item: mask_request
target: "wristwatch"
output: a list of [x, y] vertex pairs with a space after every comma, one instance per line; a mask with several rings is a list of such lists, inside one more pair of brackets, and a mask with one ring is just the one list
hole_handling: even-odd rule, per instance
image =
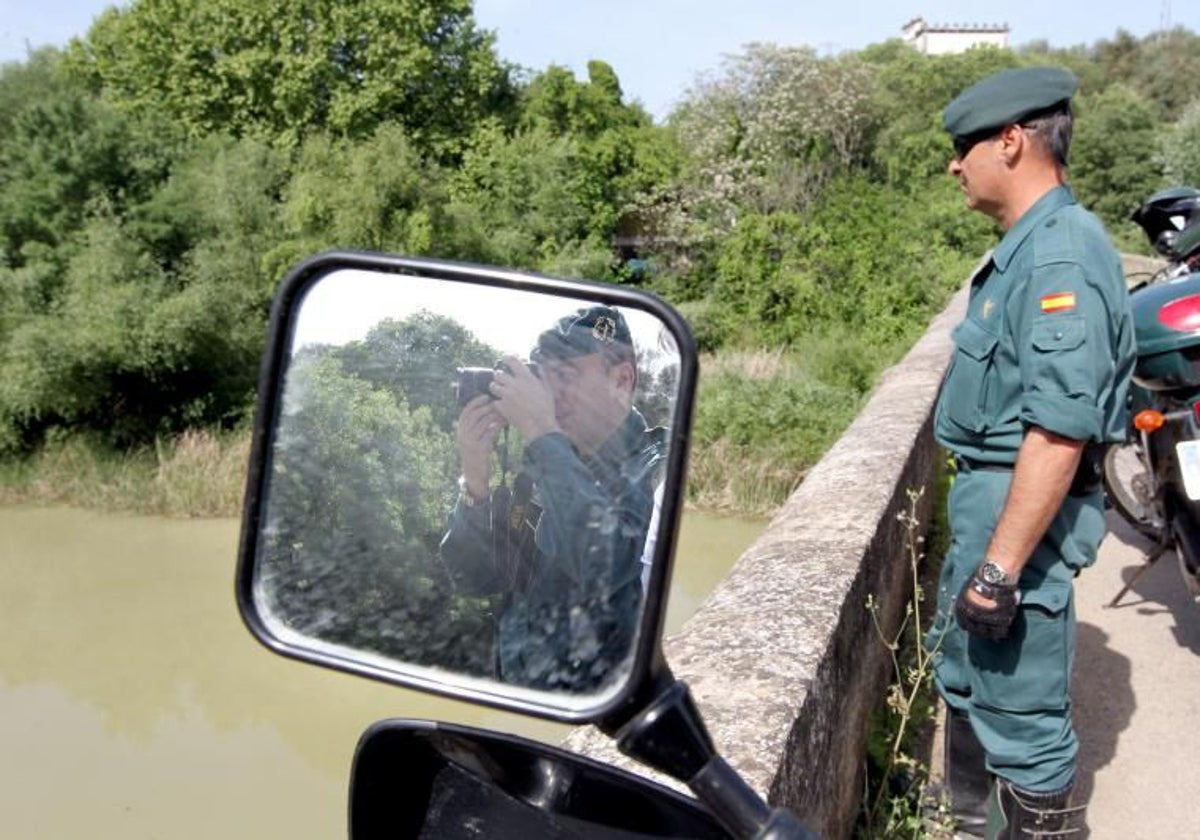
[[977, 573], [980, 579], [986, 583], [993, 586], [1012, 586], [1015, 582], [1001, 566], [990, 560], [986, 560], [979, 568]]
[[461, 476], [458, 480], [459, 494], [460, 501], [467, 507], [472, 508], [482, 506], [486, 500], [480, 500], [473, 496], [469, 489], [465, 477]]

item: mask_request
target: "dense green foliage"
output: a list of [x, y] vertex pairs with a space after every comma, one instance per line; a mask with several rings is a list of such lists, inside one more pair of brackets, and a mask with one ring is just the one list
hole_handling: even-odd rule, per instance
[[488, 604], [456, 597], [438, 558], [438, 545], [457, 492], [454, 437], [449, 406], [429, 405], [427, 367], [395, 369], [394, 358], [418, 361], [431, 336], [462, 334], [462, 341], [429, 348], [445, 357], [434, 369], [453, 370], [454, 366], [493, 356], [454, 325], [417, 315], [409, 322], [386, 321], [361, 340], [342, 348], [304, 349], [289, 365], [283, 408], [285, 418], [276, 437], [257, 582], [277, 620], [303, 635], [378, 652], [399, 659], [488, 674], [492, 663]]
[[395, 120], [432, 150], [452, 149], [479, 120], [512, 98], [508, 76], [492, 49], [492, 37], [475, 29], [469, 0], [322, 0], [301, 5], [287, 0], [139, 0], [124, 9], [112, 7], [94, 23], [85, 40], [76, 42], [68, 59], [75, 74], [123, 108], [135, 113], [163, 113], [190, 136], [219, 132], [299, 139], [313, 129], [327, 129], [340, 136], [365, 137], [382, 123]]
[[[1070, 65], [1082, 78], [1071, 183], [1126, 248], [1144, 247], [1126, 217], [1157, 186], [1200, 179], [1200, 37], [1184, 30], [1060, 49], [1037, 43], [1018, 51], [978, 49], [954, 56], [926, 57], [895, 41], [827, 59], [806, 48], [753, 45], [695, 82], [664, 126], [627, 101], [612, 67], [594, 60], [584, 81], [559, 66], [536, 71], [511, 66], [495, 53], [493, 34], [477, 29], [468, 0], [286, 3], [281, 0], [137, 0], [107, 12], [65, 51], [44, 50], [0, 69], [0, 452], [17, 456], [76, 433], [123, 450], [195, 427], [234, 427], [248, 416], [271, 295], [286, 269], [308, 254], [331, 248], [361, 248], [481, 262], [642, 285], [681, 307], [706, 352], [773, 347], [803, 358], [797, 380], [748, 385], [735, 373], [703, 379], [697, 436], [800, 473], [869, 390], [876, 374], [911, 342], [996, 236], [989, 222], [964, 210], [957, 185], [943, 173], [951, 149], [939, 125], [940, 109], [960, 88], [997, 68], [1050, 61]], [[761, 413], [736, 410], [747, 401], [780, 406]], [[796, 424], [784, 428], [789, 402]]]

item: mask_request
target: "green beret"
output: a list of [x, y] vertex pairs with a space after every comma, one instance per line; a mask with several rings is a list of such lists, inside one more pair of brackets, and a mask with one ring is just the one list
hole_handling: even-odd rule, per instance
[[958, 95], [943, 111], [943, 125], [954, 138], [966, 137], [1020, 122], [1023, 118], [1069, 100], [1079, 86], [1077, 77], [1065, 69], [1053, 67], [1035, 67], [1004, 70], [979, 81]]
[[612, 307], [599, 305], [585, 308], [562, 318], [551, 328], [540, 335], [536, 346], [531, 353], [531, 359], [536, 362], [552, 359], [566, 359], [622, 347], [632, 352], [632, 340], [629, 328], [622, 314]]

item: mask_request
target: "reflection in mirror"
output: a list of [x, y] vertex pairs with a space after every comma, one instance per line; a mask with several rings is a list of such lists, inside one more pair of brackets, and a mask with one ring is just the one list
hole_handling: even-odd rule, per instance
[[542, 691], [589, 695], [615, 690], [628, 666], [641, 612], [649, 556], [647, 534], [667, 461], [667, 432], [677, 396], [679, 354], [670, 331], [651, 313], [536, 292], [356, 270], [338, 270], [318, 280], [301, 301], [285, 366], [255, 563], [255, 604], [274, 635], [299, 647], [355, 656], [396, 673], [447, 672]]

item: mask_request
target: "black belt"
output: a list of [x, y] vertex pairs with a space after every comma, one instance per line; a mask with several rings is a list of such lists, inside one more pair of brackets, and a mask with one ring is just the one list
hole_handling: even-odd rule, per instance
[[[1104, 447], [1089, 444], [1085, 448], [1069, 489], [1068, 494], [1075, 497], [1084, 497], [1099, 491], [1102, 486], [1101, 473]], [[1014, 464], [986, 462], [955, 454], [954, 461], [956, 468], [959, 472], [981, 471], [1010, 472], [1014, 471]]]
[[1015, 464], [984, 462], [961, 455], [954, 454], [954, 462], [957, 470], [961, 472], [982, 471], [1013, 472]]

